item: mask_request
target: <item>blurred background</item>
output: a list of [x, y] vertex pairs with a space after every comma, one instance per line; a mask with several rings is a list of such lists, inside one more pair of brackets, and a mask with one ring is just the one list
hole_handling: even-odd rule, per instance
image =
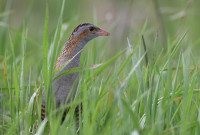
[[[180, 134], [194, 134], [194, 130], [198, 135], [200, 131], [199, 110], [199, 83], [200, 73], [199, 75], [200, 45], [200, 0], [66, 0], [65, 5], [62, 5], [63, 0], [0, 0], [0, 108], [0, 126], [0, 134], [7, 130], [15, 133], [14, 128], [23, 129], [29, 132], [32, 119], [38, 119], [38, 116], [26, 117], [30, 115], [23, 115], [19, 121], [16, 114], [23, 114], [26, 110], [28, 103], [31, 107], [33, 100], [29, 102], [36, 88], [43, 85], [43, 74], [51, 68], [43, 68], [43, 49], [51, 51], [54, 44], [57, 48], [57, 42], [53, 43], [55, 31], [59, 29], [58, 21], [61, 13], [61, 7], [64, 6], [64, 11], [62, 21], [62, 25], [58, 53], [62, 50], [72, 31], [79, 24], [85, 22], [92, 23], [101, 28], [111, 33], [110, 37], [100, 37], [88, 43], [84, 49], [81, 56], [81, 65], [87, 68], [84, 72], [80, 72], [80, 83], [79, 90], [86, 93], [87, 100], [88, 106], [86, 106], [88, 114], [83, 117], [91, 116], [94, 120], [91, 127], [89, 118], [84, 129], [86, 134], [89, 128], [96, 133], [96, 129], [100, 134], [104, 127], [108, 135], [112, 129], [114, 134], [126, 134], [130, 133], [135, 129], [139, 131], [145, 127], [143, 134], [164, 134], [171, 130], [176, 134], [180, 129]], [[92, 65], [107, 62], [126, 48], [128, 48], [122, 56], [116, 57], [115, 61], [103, 68], [102, 73], [92, 78], [93, 72], [97, 73], [95, 69], [88, 68]], [[46, 9], [48, 9], [49, 17], [47, 22], [49, 23], [47, 40], [43, 37], [45, 20]], [[144, 53], [145, 44], [148, 52], [135, 71], [134, 67]], [[96, 110], [102, 110], [102, 119], [96, 122]], [[47, 49], [43, 45], [43, 39], [49, 43]], [[90, 83], [85, 83], [86, 78], [89, 78]], [[47, 60], [51, 61], [51, 52]], [[104, 118], [104, 111], [109, 115]], [[108, 117], [109, 122], [108, 126], [106, 125], [107, 119]], [[184, 132], [190, 128], [190, 133]], [[93, 98], [91, 94], [95, 95], [97, 98]], [[130, 121], [130, 115], [134, 120]], [[103, 105], [100, 108], [96, 105]], [[101, 119], [101, 114], [97, 116]], [[26, 133], [22, 131], [18, 134]], [[71, 128], [65, 128], [66, 131]], [[129, 38], [130, 44], [127, 43]], [[106, 104], [109, 100], [110, 104]]]
[[[105, 29], [111, 33], [110, 37], [103, 47], [98, 51], [103, 51], [99, 57], [103, 59], [102, 57], [107, 58], [112, 56], [121, 50], [127, 47], [127, 37], [134, 45], [135, 39], [141, 38], [142, 33], [144, 35], [145, 41], [148, 49], [157, 49], [157, 53], [164, 49], [163, 54], [167, 49], [168, 41], [175, 39], [186, 32], [187, 34], [183, 47], [185, 51], [192, 52], [194, 58], [199, 58], [199, 51], [200, 37], [199, 39], [200, 30], [199, 26], [200, 22], [200, 8], [199, 10], [200, 0], [161, 0], [107, 0], [66, 0], [63, 18], [63, 31], [60, 43], [62, 45], [66, 42], [68, 38], [75, 26], [83, 22], [93, 23], [104, 29]], [[20, 35], [19, 33], [23, 26], [26, 25], [28, 29], [27, 33], [28, 37], [26, 48], [26, 67], [27, 73], [31, 69], [33, 73], [37, 73], [37, 75], [33, 75], [33, 77], [37, 77], [42, 66], [42, 51], [43, 35], [45, 16], [45, 12], [47, 5], [49, 10], [49, 36], [52, 37], [55, 31], [56, 26], [62, 4], [62, 0], [50, 0], [46, 1], [34, 0], [0, 0], [0, 29], [1, 33], [0, 50], [0, 59], [2, 59], [5, 53], [9, 53], [9, 32], [12, 36], [16, 37]], [[20, 40], [17, 44], [15, 41], [15, 46], [16, 57], [22, 53], [20, 46]], [[87, 46], [88, 52], [92, 51], [92, 47], [93, 41]], [[158, 39], [159, 43], [153, 48], [152, 47], [155, 39]], [[142, 30], [144, 26], [147, 27], [143, 33]], [[52, 38], [48, 39], [52, 42]], [[0, 69], [2, 69], [1, 65]]]

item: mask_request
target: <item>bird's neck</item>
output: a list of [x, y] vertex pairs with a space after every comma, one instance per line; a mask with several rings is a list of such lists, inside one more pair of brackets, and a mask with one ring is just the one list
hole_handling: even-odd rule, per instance
[[80, 60], [80, 58], [82, 50], [87, 42], [83, 40], [84, 41], [80, 41], [79, 43], [69, 56], [70, 59], [74, 58], [75, 59], [76, 58]]
[[[59, 58], [56, 64], [56, 68], [61, 68], [59, 67], [63, 68], [62, 71], [64, 71], [77, 67], [81, 66], [80, 65], [80, 59], [81, 53], [83, 48], [87, 42], [83, 40], [84, 41], [80, 41], [77, 45], [73, 45], [76, 46], [73, 50], [72, 49], [70, 53], [70, 50], [66, 50], [66, 49], [71, 48], [73, 48], [71, 44], [67, 44], [63, 50], [60, 57]], [[64, 65], [66, 64], [66, 66], [65, 67], [61, 67]], [[64, 54], [67, 52], [68, 52], [68, 54]], [[69, 56], [66, 56], [67, 55]]]

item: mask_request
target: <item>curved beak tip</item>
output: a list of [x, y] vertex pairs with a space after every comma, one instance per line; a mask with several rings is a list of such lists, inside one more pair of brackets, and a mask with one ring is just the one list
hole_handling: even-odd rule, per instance
[[109, 36], [110, 34], [110, 33], [104, 30], [101, 29], [96, 33], [100, 36]]

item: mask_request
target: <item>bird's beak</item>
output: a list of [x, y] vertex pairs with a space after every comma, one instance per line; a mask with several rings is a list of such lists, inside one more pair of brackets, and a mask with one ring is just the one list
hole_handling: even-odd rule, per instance
[[110, 34], [110, 33], [104, 30], [101, 29], [96, 33], [100, 36], [109, 36]]

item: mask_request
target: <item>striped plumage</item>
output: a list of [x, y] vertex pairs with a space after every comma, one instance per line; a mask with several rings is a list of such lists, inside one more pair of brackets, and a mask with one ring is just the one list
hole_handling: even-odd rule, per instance
[[41, 119], [44, 120], [45, 116], [45, 104], [42, 104], [41, 107]]
[[[59, 70], [59, 72], [54, 76], [56, 77], [62, 73], [70, 69], [75, 68], [80, 66], [80, 60], [81, 52], [86, 43], [92, 39], [99, 36], [107, 36], [110, 34], [109, 33], [89, 23], [84, 23], [79, 25], [78, 25], [73, 31], [63, 49], [60, 56], [57, 60], [55, 67], [55, 70]], [[69, 103], [70, 100], [74, 98], [76, 91], [78, 83], [78, 78], [79, 74], [78, 72], [70, 74], [61, 76], [52, 83], [52, 89], [56, 99], [56, 106], [58, 107], [62, 104]], [[42, 98], [41, 115], [42, 121], [45, 117], [45, 111], [46, 97], [44, 93]], [[70, 97], [68, 101], [65, 100], [68, 96]], [[69, 62], [67, 65], [64, 63]], [[64, 64], [65, 66], [63, 67], [62, 67]]]

